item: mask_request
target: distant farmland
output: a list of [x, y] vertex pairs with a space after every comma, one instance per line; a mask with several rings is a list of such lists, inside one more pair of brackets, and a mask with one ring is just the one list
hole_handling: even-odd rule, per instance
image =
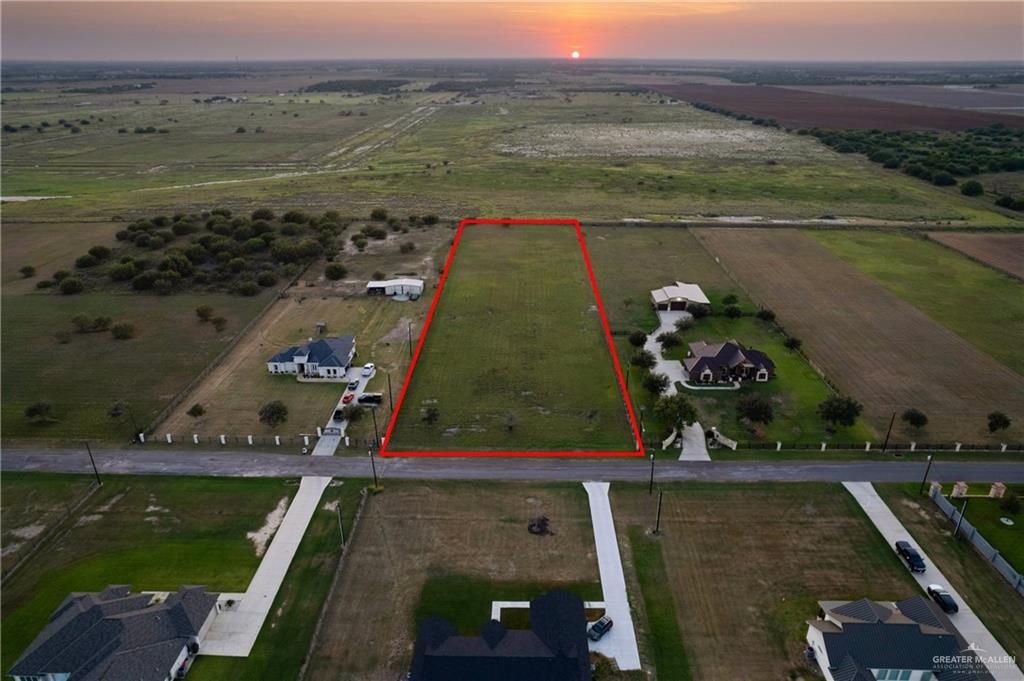
[[904, 104], [877, 100], [768, 86], [726, 86], [694, 84], [690, 85], [654, 86], [658, 92], [692, 103], [702, 103], [761, 118], [772, 118], [787, 128], [833, 128], [899, 130], [957, 130], [1002, 123], [1008, 127], [1024, 128], [1024, 118], [1017, 116]]
[[964, 253], [968, 256], [1020, 279], [1024, 279], [1024, 234], [1009, 234], [989, 233], [969, 234], [953, 232], [930, 232], [928, 238]]

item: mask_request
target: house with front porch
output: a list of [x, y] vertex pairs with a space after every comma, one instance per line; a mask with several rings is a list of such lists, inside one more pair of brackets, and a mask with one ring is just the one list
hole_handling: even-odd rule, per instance
[[267, 362], [268, 372], [272, 374], [291, 374], [301, 378], [343, 381], [356, 353], [354, 336], [339, 336], [324, 339], [312, 340], [305, 344], [291, 346], [273, 355]]
[[765, 354], [752, 348], [745, 347], [733, 339], [721, 343], [709, 344], [704, 341], [690, 343], [687, 357], [683, 363], [691, 383], [713, 384], [752, 380], [758, 382], [765, 382], [775, 375], [775, 365]]

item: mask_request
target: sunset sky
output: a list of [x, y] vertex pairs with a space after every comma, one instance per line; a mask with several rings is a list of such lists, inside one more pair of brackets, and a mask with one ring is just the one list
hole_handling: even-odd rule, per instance
[[584, 2], [569, 3], [371, 2], [50, 2], [36, 1], [2, 2], [2, 58], [9, 59], [167, 60], [413, 58], [508, 58], [567, 57], [575, 48], [585, 58], [863, 60], [1021, 60], [1024, 56], [1024, 2], [740, 2], [716, 1], [696, 3]]

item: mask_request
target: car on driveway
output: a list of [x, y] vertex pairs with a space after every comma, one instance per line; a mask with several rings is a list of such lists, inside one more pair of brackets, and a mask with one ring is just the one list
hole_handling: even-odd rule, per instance
[[365, 393], [359, 396], [357, 400], [359, 404], [368, 404], [377, 405], [382, 403], [383, 399], [383, 393]]
[[939, 606], [944, 612], [950, 614], [958, 612], [958, 606], [956, 602], [953, 598], [943, 586], [936, 584], [929, 584], [926, 590], [928, 594]]
[[335, 410], [333, 418], [334, 421], [343, 421], [344, 417], [343, 410], [339, 408]]
[[355, 393], [346, 393], [342, 399], [342, 404], [348, 405], [352, 402], [355, 397]]
[[612, 629], [613, 623], [612, 618], [607, 615], [604, 615], [590, 626], [587, 633], [588, 637], [594, 641], [599, 641], [606, 633]]
[[358, 389], [360, 384], [360, 380], [356, 379], [348, 383], [347, 388], [350, 390], [356, 390]]
[[897, 541], [895, 544], [895, 549], [897, 553], [904, 561], [912, 572], [925, 572], [926, 568], [925, 564], [919, 552], [906, 541]]
[[375, 369], [375, 365], [372, 363], [368, 363], [363, 366], [361, 373], [362, 377], [369, 377], [374, 373]]

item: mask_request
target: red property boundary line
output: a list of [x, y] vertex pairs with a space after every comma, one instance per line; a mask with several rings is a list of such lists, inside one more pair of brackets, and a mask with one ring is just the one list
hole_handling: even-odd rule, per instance
[[[396, 406], [391, 416], [380, 451], [380, 456], [436, 456], [440, 457], [477, 456], [589, 456], [593, 457], [624, 456], [645, 456], [639, 426], [625, 384], [624, 378], [614, 345], [607, 318], [579, 221], [574, 219], [464, 219], [460, 223], [446, 261], [437, 290], [435, 294], [399, 395]], [[387, 448], [423, 347], [442, 292], [465, 227], [472, 224], [509, 225], [523, 224], [530, 225], [570, 225], [574, 227], [583, 256], [605, 336], [628, 414], [636, 448], [632, 451], [441, 451], [388, 452]]]

